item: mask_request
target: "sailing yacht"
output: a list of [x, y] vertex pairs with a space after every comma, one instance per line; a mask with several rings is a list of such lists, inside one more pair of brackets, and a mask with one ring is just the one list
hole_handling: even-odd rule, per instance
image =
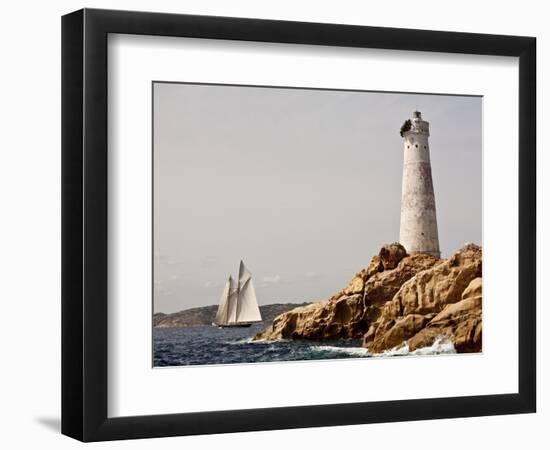
[[230, 275], [223, 291], [215, 319], [212, 325], [220, 327], [248, 327], [253, 323], [262, 321], [252, 280], [252, 276], [241, 259], [239, 270], [239, 274], [237, 284]]

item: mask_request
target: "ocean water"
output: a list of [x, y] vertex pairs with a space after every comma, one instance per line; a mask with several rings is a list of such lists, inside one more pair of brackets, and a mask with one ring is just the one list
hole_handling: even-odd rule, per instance
[[[263, 323], [246, 328], [220, 328], [212, 326], [202, 326], [182, 328], [153, 328], [154, 367], [158, 367], [215, 364], [229, 364], [286, 361], [361, 358], [374, 357], [366, 349], [362, 348], [360, 340], [342, 340], [317, 342], [305, 341], [251, 341], [254, 335], [266, 327]], [[394, 356], [456, 353], [451, 343], [438, 340], [430, 347], [410, 352], [406, 345], [376, 356]]]

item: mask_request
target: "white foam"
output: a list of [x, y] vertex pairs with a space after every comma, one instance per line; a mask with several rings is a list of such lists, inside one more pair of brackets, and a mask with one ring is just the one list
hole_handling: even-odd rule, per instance
[[342, 353], [350, 355], [357, 357], [365, 357], [372, 356], [366, 348], [358, 347], [348, 347], [326, 346], [312, 346], [309, 348], [313, 351], [328, 351], [338, 353]]
[[451, 354], [455, 354], [456, 350], [453, 343], [447, 337], [438, 337], [431, 346], [429, 346], [417, 349], [411, 352], [407, 343], [404, 343], [389, 350], [387, 350], [379, 354], [373, 355], [379, 357], [414, 355], [428, 355]]
[[247, 343], [257, 344], [256, 343], [266, 344], [264, 343], [270, 343], [291, 342], [298, 342], [300, 341], [295, 341], [291, 339], [282, 339], [284, 338], [276, 339], [257, 339], [253, 337], [249, 337]]
[[231, 345], [254, 344], [265, 344], [287, 342], [292, 341], [288, 339], [255, 339], [253, 335], [252, 337], [248, 337], [237, 340], [223, 342], [226, 344]]
[[391, 349], [383, 352], [374, 354], [369, 352], [368, 349], [361, 347], [347, 347], [325, 346], [312, 346], [310, 350], [317, 351], [328, 351], [338, 353], [342, 353], [356, 357], [379, 357], [427, 355], [456, 354], [456, 350], [452, 342], [447, 337], [438, 337], [431, 346], [421, 348], [411, 351], [407, 343], [406, 342]]

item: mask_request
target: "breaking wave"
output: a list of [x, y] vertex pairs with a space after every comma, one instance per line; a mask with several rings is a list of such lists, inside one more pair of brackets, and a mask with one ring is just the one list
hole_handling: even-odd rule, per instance
[[431, 346], [423, 347], [412, 351], [411, 352], [407, 343], [394, 347], [393, 349], [387, 350], [379, 354], [372, 355], [378, 357], [396, 356], [417, 355], [430, 355], [451, 354], [455, 354], [457, 353], [453, 343], [448, 338], [438, 337]]
[[311, 351], [319, 351], [326, 352], [339, 353], [355, 357], [367, 357], [372, 356], [366, 348], [360, 347], [342, 347], [322, 345], [310, 346]]
[[404, 343], [401, 345], [377, 354], [370, 353], [367, 348], [359, 347], [342, 347], [322, 345], [311, 346], [310, 349], [314, 351], [337, 353], [348, 355], [354, 357], [380, 357], [401, 356], [430, 355], [455, 354], [456, 350], [453, 344], [449, 339], [442, 337], [436, 339], [434, 343], [430, 346], [425, 347], [410, 351], [408, 344]]

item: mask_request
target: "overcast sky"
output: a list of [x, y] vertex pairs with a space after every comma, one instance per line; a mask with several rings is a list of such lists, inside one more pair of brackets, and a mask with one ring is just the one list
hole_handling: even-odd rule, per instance
[[155, 83], [154, 96], [154, 311], [168, 312], [217, 303], [229, 273], [235, 276], [242, 258], [253, 275], [259, 303], [317, 301], [326, 299], [347, 284], [355, 273], [365, 266], [384, 243], [398, 241], [402, 167], [402, 141], [398, 130], [416, 108], [430, 124], [430, 145], [440, 244], [443, 258], [450, 255], [466, 242], [481, 243], [482, 98], [450, 96]]

